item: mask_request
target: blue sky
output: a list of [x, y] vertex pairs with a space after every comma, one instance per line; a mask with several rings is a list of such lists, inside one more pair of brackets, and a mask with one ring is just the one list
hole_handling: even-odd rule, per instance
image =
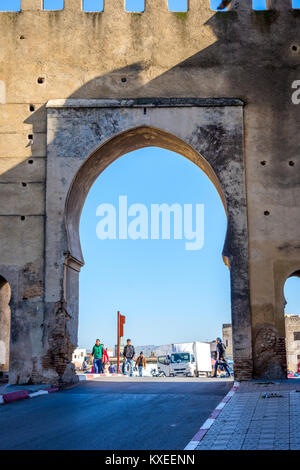
[[[0, 10], [4, 10], [13, 11], [20, 9], [20, 4], [21, 0], [0, 0]], [[84, 10], [91, 11], [103, 10], [103, 0], [84, 0]], [[186, 11], [187, 5], [187, 0], [168, 0], [169, 9], [173, 11]], [[129, 11], [143, 11], [144, 7], [144, 0], [126, 0], [126, 9]], [[63, 0], [44, 0], [44, 7], [47, 9], [59, 9], [63, 8]], [[253, 0], [253, 9], [265, 9], [266, 1], [264, 0]], [[211, 0], [211, 7], [214, 11], [220, 3], [222, 0]], [[300, 8], [300, 0], [293, 0], [293, 8]]]
[[[126, 155], [117, 160], [101, 174], [92, 187], [85, 204], [82, 215], [80, 229], [82, 248], [86, 264], [80, 273], [80, 300], [79, 345], [90, 348], [97, 335], [107, 346], [115, 343], [117, 309], [126, 315], [125, 336], [131, 337], [135, 344], [158, 344], [196, 340], [210, 340], [221, 334], [222, 323], [230, 322], [230, 274], [221, 257], [227, 222], [225, 213], [216, 189], [203, 172], [187, 159], [172, 152], [157, 148], [146, 148]], [[143, 203], [149, 208], [151, 203], [203, 203], [205, 208], [205, 240], [203, 249], [199, 251], [185, 251], [183, 240], [99, 240], [96, 235], [96, 227], [100, 218], [96, 216], [96, 209], [100, 203], [110, 203], [118, 207], [118, 195], [128, 195], [128, 205], [136, 202]], [[285, 312], [300, 314], [299, 301], [299, 279], [291, 278], [286, 282], [285, 295], [288, 302]]]
[[295, 277], [291, 277], [286, 281], [284, 289], [284, 293], [287, 304], [285, 308], [285, 313], [289, 314], [300, 315], [300, 278]]
[[[230, 275], [221, 257], [227, 222], [225, 212], [215, 187], [199, 168], [185, 158], [169, 151], [157, 148], [146, 148], [123, 156], [107, 168], [99, 177], [92, 187], [85, 204], [81, 219], [80, 234], [86, 264], [80, 273], [80, 317], [79, 334], [81, 346], [90, 346], [96, 336], [100, 336], [104, 343], [111, 345], [115, 343], [116, 310], [120, 310], [126, 317], [125, 335], [131, 337], [136, 344], [157, 344], [196, 340], [210, 340], [221, 333], [222, 322], [230, 322]], [[96, 208], [102, 202], [118, 205], [118, 195], [127, 195], [129, 205], [136, 202], [143, 203], [149, 208], [151, 203], [203, 203], [205, 207], [205, 240], [203, 249], [199, 251], [186, 251], [184, 240], [99, 240], [96, 235], [96, 226], [100, 218], [96, 216]]]

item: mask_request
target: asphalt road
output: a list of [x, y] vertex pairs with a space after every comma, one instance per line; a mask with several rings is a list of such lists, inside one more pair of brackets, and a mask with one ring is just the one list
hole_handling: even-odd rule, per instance
[[0, 406], [0, 449], [26, 449], [55, 450], [62, 449], [149, 450], [168, 450], [183, 449], [231, 387], [233, 382], [225, 379], [149, 378], [140, 379], [122, 377], [83, 382], [77, 386], [61, 392]]

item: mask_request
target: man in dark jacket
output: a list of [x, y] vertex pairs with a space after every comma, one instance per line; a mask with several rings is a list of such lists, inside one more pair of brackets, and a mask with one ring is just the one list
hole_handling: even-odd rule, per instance
[[133, 363], [133, 359], [135, 354], [135, 350], [133, 345], [131, 344], [131, 340], [129, 339], [127, 339], [127, 343], [125, 347], [124, 348], [123, 355], [125, 363], [124, 366], [124, 374], [127, 375], [128, 375], [128, 368], [130, 376], [132, 376]]
[[143, 369], [146, 369], [146, 359], [143, 354], [143, 352], [140, 352], [140, 354], [136, 361], [136, 365], [138, 368], [139, 372], [139, 376], [142, 377], [143, 375]]
[[219, 365], [222, 365], [225, 369], [229, 377], [231, 374], [228, 365], [225, 359], [225, 347], [223, 343], [222, 344], [222, 340], [219, 336], [216, 340], [217, 346], [217, 357], [214, 368], [214, 375], [213, 373], [212, 377], [217, 377], [217, 370]]
[[99, 339], [97, 339], [95, 344], [92, 350], [93, 363], [94, 369], [94, 373], [102, 373], [102, 361], [103, 349], [103, 345], [101, 344]]

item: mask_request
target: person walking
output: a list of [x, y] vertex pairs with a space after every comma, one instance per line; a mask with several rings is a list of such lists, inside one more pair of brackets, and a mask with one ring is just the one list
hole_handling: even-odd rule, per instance
[[124, 346], [123, 356], [125, 360], [124, 369], [124, 375], [128, 376], [128, 369], [129, 371], [129, 375], [132, 376], [133, 363], [133, 359], [135, 355], [135, 351], [134, 347], [131, 343], [131, 339], [127, 339], [127, 343], [125, 347]]
[[218, 366], [222, 366], [224, 367], [226, 371], [228, 376], [230, 377], [231, 375], [227, 361], [225, 359], [225, 352], [226, 348], [219, 336], [216, 340], [217, 346], [217, 356], [214, 368], [214, 373], [211, 377], [215, 378], [217, 375]]
[[104, 345], [101, 346], [103, 346], [102, 355], [102, 372], [105, 373], [106, 373], [108, 368], [109, 362], [109, 357], [107, 351], [104, 347]]
[[102, 371], [102, 361], [103, 349], [103, 345], [101, 344], [99, 339], [96, 339], [96, 342], [94, 346], [93, 345], [92, 354], [93, 359], [94, 373], [96, 374], [100, 374]]
[[146, 367], [146, 359], [143, 355], [143, 352], [140, 352], [140, 354], [136, 361], [136, 365], [138, 368], [140, 378], [141, 377], [143, 376], [143, 369], [147, 368]]

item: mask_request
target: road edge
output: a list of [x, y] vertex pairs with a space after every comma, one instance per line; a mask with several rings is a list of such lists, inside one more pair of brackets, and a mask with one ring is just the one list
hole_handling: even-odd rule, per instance
[[213, 424], [220, 414], [226, 405], [231, 399], [238, 389], [240, 385], [240, 382], [235, 381], [233, 386], [227, 394], [212, 412], [209, 417], [200, 428], [198, 432], [194, 436], [184, 449], [185, 450], [195, 450]]
[[39, 396], [57, 392], [59, 391], [59, 387], [50, 387], [52, 388], [38, 390], [34, 392], [29, 393], [28, 390], [21, 390], [10, 392], [3, 394], [0, 395], [0, 405], [2, 405], [29, 398], [34, 398]]

